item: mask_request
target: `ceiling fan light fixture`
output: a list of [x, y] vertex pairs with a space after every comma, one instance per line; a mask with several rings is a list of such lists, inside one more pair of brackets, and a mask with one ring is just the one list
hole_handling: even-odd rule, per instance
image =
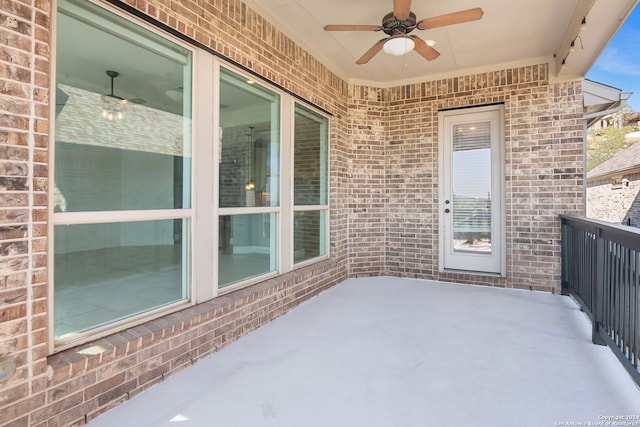
[[415, 42], [410, 38], [403, 35], [389, 38], [384, 44], [383, 49], [386, 53], [396, 56], [401, 56], [413, 50], [415, 46]]

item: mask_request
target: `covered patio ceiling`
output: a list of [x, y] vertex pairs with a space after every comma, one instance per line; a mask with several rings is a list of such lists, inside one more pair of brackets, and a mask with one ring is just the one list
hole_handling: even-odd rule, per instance
[[244, 0], [249, 5], [340, 76], [350, 81], [383, 87], [533, 64], [550, 63], [550, 79], [568, 79], [584, 76], [636, 4], [638, 0], [512, 0], [412, 0], [411, 8], [418, 20], [478, 7], [485, 11], [481, 20], [421, 31], [415, 29], [411, 34], [437, 42], [434, 47], [441, 55], [429, 62], [415, 52], [399, 57], [380, 52], [366, 64], [357, 66], [356, 61], [379, 40], [387, 36], [382, 32], [325, 32], [322, 27], [329, 24], [381, 25], [382, 17], [393, 9], [393, 0]]
[[[205, 359], [185, 369], [90, 422], [89, 427], [227, 426], [242, 427], [277, 426], [285, 427], [368, 426], [466, 426], [491, 427], [575, 425], [604, 425], [614, 417], [640, 415], [640, 391], [609, 348], [591, 344], [591, 326], [586, 316], [569, 297], [535, 292], [386, 277], [350, 279], [328, 290], [294, 310]], [[617, 421], [638, 424], [638, 418]]]

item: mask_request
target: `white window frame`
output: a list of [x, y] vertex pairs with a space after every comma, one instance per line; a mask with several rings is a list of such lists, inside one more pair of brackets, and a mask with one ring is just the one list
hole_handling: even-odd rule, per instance
[[[188, 43], [102, 0], [88, 0], [92, 3], [142, 28], [150, 31], [192, 52], [192, 66], [191, 175], [189, 184], [191, 188], [191, 207], [187, 209], [69, 212], [54, 212], [54, 193], [52, 184], [48, 196], [48, 284], [48, 349], [51, 354], [115, 333], [285, 273], [330, 257], [330, 196], [330, 118], [328, 114], [296, 99], [293, 95], [202, 49]], [[189, 257], [185, 261], [187, 272], [187, 299], [77, 334], [71, 339], [55, 340], [54, 319], [55, 273], [54, 226], [65, 225], [163, 220], [186, 219], [188, 226], [183, 235], [189, 240]], [[280, 156], [279, 205], [271, 207], [219, 208], [219, 166], [221, 158], [220, 120], [219, 113], [221, 67], [246, 78], [280, 96], [280, 135]], [[276, 270], [221, 288], [218, 283], [218, 261], [219, 217], [239, 214], [276, 214]], [[327, 204], [314, 206], [293, 206], [293, 179], [295, 103], [328, 119], [327, 134]], [[293, 243], [294, 239], [294, 211], [323, 211], [326, 222], [325, 230], [326, 254], [294, 265]], [[50, 106], [50, 123], [49, 182], [55, 182], [55, 90], [52, 90]], [[50, 88], [56, 88], [56, 42], [51, 44], [51, 57]], [[58, 0], [53, 0], [51, 33], [57, 34]]]
[[[324, 113], [308, 105], [292, 100], [292, 121], [290, 129], [291, 135], [290, 140], [292, 144], [289, 151], [290, 155], [287, 164], [290, 165], [289, 171], [290, 175], [290, 187], [289, 185], [291, 208], [290, 228], [289, 232], [291, 234], [282, 239], [290, 245], [288, 260], [293, 269], [301, 268], [329, 258], [330, 256], [330, 234], [329, 230], [330, 218], [330, 175], [331, 167], [330, 144], [330, 117]], [[295, 205], [294, 200], [295, 145], [295, 106], [298, 105], [326, 119], [327, 119], [326, 141], [327, 169], [326, 186], [320, 190], [326, 193], [326, 204], [318, 205]], [[298, 263], [294, 263], [294, 216], [295, 212], [303, 212], [305, 211], [315, 211], [323, 213], [322, 217], [325, 223], [323, 236], [321, 236], [325, 243], [325, 254]], [[315, 117], [309, 116], [310, 119], [315, 120]]]
[[[178, 45], [192, 53], [192, 66], [191, 70], [192, 90], [191, 106], [192, 116], [190, 128], [192, 164], [189, 182], [184, 183], [190, 186], [191, 199], [190, 208], [182, 209], [64, 212], [54, 212], [54, 199], [53, 184], [49, 192], [48, 207], [49, 222], [48, 227], [48, 283], [52, 285], [48, 287], [48, 345], [49, 353], [60, 351], [88, 341], [100, 338], [119, 330], [131, 327], [190, 306], [196, 302], [193, 284], [193, 273], [196, 269], [197, 262], [194, 258], [195, 250], [195, 191], [197, 187], [194, 160], [200, 156], [199, 149], [202, 144], [198, 144], [194, 113], [201, 110], [202, 98], [196, 102], [196, 97], [199, 92], [195, 78], [199, 75], [196, 71], [200, 65], [201, 58], [209, 54], [129, 14], [107, 3], [91, 0], [90, 2], [113, 14]], [[70, 225], [165, 220], [186, 219], [188, 226], [183, 235], [188, 241], [189, 256], [184, 260], [186, 269], [187, 293], [186, 299], [121, 320], [112, 322], [74, 335], [69, 338], [55, 340], [54, 302], [55, 294], [54, 275], [55, 271], [54, 232], [56, 226]], [[55, 119], [50, 120], [49, 183], [55, 183]], [[56, 68], [57, 48], [55, 40], [52, 44], [52, 65], [50, 75], [50, 87], [55, 88], [57, 81]], [[58, 1], [54, 1], [51, 34], [57, 34]], [[50, 117], [55, 117], [55, 99], [50, 104]], [[52, 90], [52, 98], [55, 98], [55, 90]]]
[[[507, 215], [506, 208], [505, 175], [505, 110], [503, 104], [490, 105], [440, 111], [438, 115], [439, 149], [439, 170], [444, 172], [439, 174], [439, 218], [440, 224], [438, 232], [439, 253], [438, 266], [440, 273], [453, 272], [482, 276], [499, 277], [506, 277], [506, 221]], [[446, 204], [447, 196], [444, 189], [451, 187], [450, 175], [452, 168], [452, 158], [447, 148], [449, 143], [446, 139], [451, 133], [444, 128], [447, 124], [451, 125], [457, 121], [463, 123], [479, 116], [485, 121], [487, 117], [495, 123], [494, 133], [491, 149], [492, 181], [492, 198], [495, 199], [492, 220], [492, 239], [495, 244], [495, 255], [493, 255], [491, 267], [487, 268], [483, 266], [486, 260], [473, 254], [456, 256], [461, 259], [466, 256], [469, 260], [476, 258], [470, 263], [471, 267], [463, 269], [459, 268], [460, 260], [455, 268], [447, 265], [446, 260], [452, 251], [447, 252], [445, 242], [450, 230], [446, 230], [447, 222], [445, 218], [445, 211], [452, 206]]]
[[278, 95], [280, 103], [279, 113], [279, 156], [280, 178], [278, 183], [279, 199], [278, 206], [250, 207], [239, 207], [223, 208], [219, 207], [219, 169], [221, 158], [220, 115], [215, 113], [213, 123], [216, 133], [214, 141], [218, 141], [215, 160], [213, 164], [213, 183], [214, 221], [213, 225], [215, 236], [213, 248], [213, 264], [217, 266], [219, 257], [218, 241], [219, 237], [219, 225], [220, 218], [226, 216], [260, 214], [275, 214], [276, 219], [275, 224], [271, 224], [272, 229], [275, 225], [275, 246], [276, 266], [275, 270], [259, 275], [250, 277], [246, 279], [220, 288], [218, 281], [218, 268], [214, 275], [214, 296], [223, 295], [279, 275], [289, 270], [282, 263], [283, 255], [281, 233], [283, 221], [282, 216], [284, 199], [288, 196], [283, 191], [285, 187], [284, 183], [283, 171], [287, 166], [283, 164], [283, 157], [286, 134], [284, 130], [288, 115], [286, 107], [288, 94], [280, 89], [256, 80], [254, 76], [239, 68], [215, 57], [215, 83], [216, 89], [213, 101], [215, 112], [219, 111], [221, 71], [222, 68], [252, 82], [251, 85], [260, 86]]

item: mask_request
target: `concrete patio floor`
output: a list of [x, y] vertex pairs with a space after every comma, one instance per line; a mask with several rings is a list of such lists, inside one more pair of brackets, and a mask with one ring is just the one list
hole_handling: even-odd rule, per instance
[[[365, 426], [478, 426], [487, 427], [514, 426], [607, 425], [604, 417], [640, 414], [640, 391], [608, 348], [591, 344], [589, 321], [569, 297], [533, 292], [385, 277], [347, 280], [247, 336], [147, 390], [89, 423], [90, 427], [226, 426], [231, 427], [285, 426], [289, 427]], [[640, 426], [640, 419], [633, 424], [608, 424]]]

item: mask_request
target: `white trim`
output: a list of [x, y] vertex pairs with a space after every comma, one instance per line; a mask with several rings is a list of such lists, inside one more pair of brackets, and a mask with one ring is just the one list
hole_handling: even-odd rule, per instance
[[52, 11], [50, 15], [51, 23], [50, 33], [51, 37], [49, 48], [50, 49], [49, 86], [51, 88], [49, 96], [49, 117], [54, 119], [49, 119], [49, 130], [48, 171], [48, 181], [49, 185], [48, 194], [48, 198], [47, 218], [52, 219], [47, 222], [47, 295], [47, 346], [48, 354], [52, 354], [55, 349], [55, 333], [54, 329], [55, 321], [54, 312], [55, 302], [54, 279], [55, 266], [54, 245], [54, 225], [53, 221], [54, 215], [55, 160], [56, 106], [56, 82], [57, 78], [56, 69], [57, 47], [57, 38], [58, 14], [57, 12], [58, 0], [53, 0], [51, 4]]
[[[442, 111], [438, 113], [439, 151], [439, 185], [439, 253], [438, 266], [440, 272], [464, 271], [470, 274], [494, 274], [506, 278], [506, 225], [505, 164], [504, 155], [505, 145], [504, 141], [505, 135], [504, 105], [495, 105]], [[447, 250], [446, 240], [448, 235], [447, 224], [451, 215], [444, 213], [446, 209], [450, 209], [452, 205], [446, 203], [448, 195], [446, 191], [452, 185], [447, 174], [451, 169], [451, 159], [447, 149], [449, 132], [446, 126], [453, 124], [453, 120], [460, 116], [460, 124], [473, 120], [492, 120], [497, 126], [492, 126], [491, 151], [492, 179], [491, 177], [492, 206], [496, 206], [500, 211], [492, 210], [492, 223], [491, 230], [494, 255], [489, 256], [473, 254], [453, 254], [453, 250]], [[444, 261], [455, 259], [453, 263], [447, 265]], [[500, 200], [493, 202], [496, 192]], [[467, 258], [465, 263], [462, 258]], [[467, 261], [469, 268], [462, 268], [467, 266]]]
[[[523, 60], [488, 65], [442, 73], [423, 75], [403, 80], [399, 80], [387, 82], [372, 81], [361, 79], [346, 78], [350, 85], [365, 86], [385, 89], [408, 85], [435, 81], [490, 72], [523, 67], [549, 64], [550, 68], [556, 62], [553, 56], [542, 56], [544, 57], [531, 58]], [[550, 69], [550, 78], [552, 73]]]
[[170, 209], [165, 210], [107, 211], [69, 212], [59, 212], [55, 213], [52, 221], [54, 225], [65, 225], [86, 224], [148, 221], [170, 219], [191, 218], [193, 215], [193, 209]]
[[216, 66], [213, 56], [203, 51], [198, 51], [195, 71], [194, 88], [197, 100], [194, 117], [196, 126], [194, 142], [194, 156], [192, 161], [194, 168], [194, 190], [193, 249], [192, 258], [194, 263], [193, 276], [193, 300], [197, 303], [209, 300], [217, 295], [216, 287], [212, 285], [212, 278], [216, 274], [214, 261], [217, 254], [217, 242], [218, 228], [212, 219], [218, 202], [213, 196], [213, 189], [217, 183], [218, 163], [218, 145], [214, 142], [218, 139], [217, 117], [209, 106], [217, 99]]
[[329, 210], [329, 205], [295, 205], [293, 209], [295, 211], [293, 212], [304, 211], [316, 211]]
[[283, 117], [287, 117], [288, 125], [282, 124], [281, 165], [280, 178], [281, 176], [281, 206], [282, 206], [280, 234], [280, 245], [279, 270], [284, 273], [292, 270], [294, 262], [293, 211], [294, 184], [295, 120], [295, 101], [289, 97], [287, 101], [282, 103], [283, 107], [282, 109]]
[[279, 207], [245, 207], [223, 208], [218, 208], [218, 216], [246, 215], [256, 214], [273, 213], [280, 213], [281, 208]]

